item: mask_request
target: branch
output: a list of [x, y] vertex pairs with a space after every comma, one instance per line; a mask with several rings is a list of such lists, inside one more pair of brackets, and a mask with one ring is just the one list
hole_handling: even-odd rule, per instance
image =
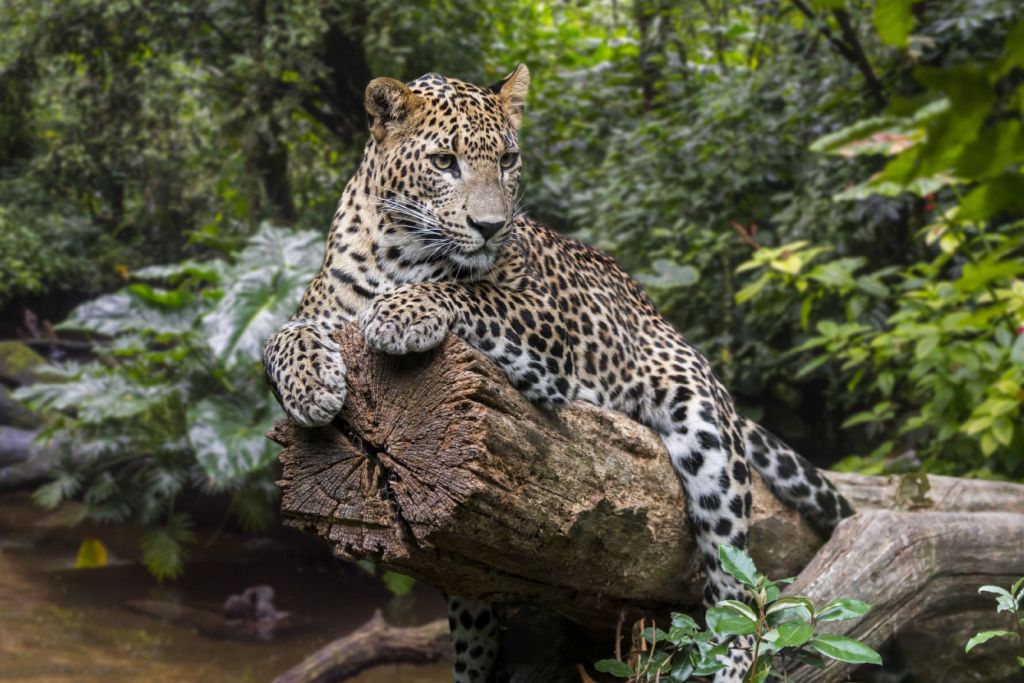
[[844, 10], [834, 10], [833, 14], [839, 25], [843, 35], [843, 39], [838, 38], [831, 30], [825, 22], [820, 20], [811, 8], [802, 0], [792, 0], [795, 7], [816, 26], [818, 32], [827, 40], [834, 50], [859, 70], [865, 78], [867, 89], [880, 108], [884, 108], [887, 104], [887, 99], [884, 88], [874, 72], [852, 27], [848, 13]]
[[332, 683], [347, 680], [368, 669], [384, 664], [428, 664], [444, 661], [450, 658], [451, 642], [447, 620], [438, 620], [418, 627], [401, 628], [388, 625], [383, 618], [380, 610], [376, 610], [372, 618], [365, 624], [347, 636], [329, 644], [276, 678], [273, 683]]
[[888, 105], [884, 87], [874, 72], [852, 25], [848, 12], [843, 9], [837, 9], [832, 12], [840, 27], [847, 45], [852, 56], [854, 65], [860, 70], [865, 79], [869, 91], [881, 109]]

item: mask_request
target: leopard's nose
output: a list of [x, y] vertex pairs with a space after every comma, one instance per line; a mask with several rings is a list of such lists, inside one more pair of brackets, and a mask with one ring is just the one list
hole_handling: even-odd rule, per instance
[[467, 221], [468, 225], [479, 233], [483, 237], [486, 242], [505, 226], [506, 221], [502, 220], [494, 221], [479, 221], [467, 216]]

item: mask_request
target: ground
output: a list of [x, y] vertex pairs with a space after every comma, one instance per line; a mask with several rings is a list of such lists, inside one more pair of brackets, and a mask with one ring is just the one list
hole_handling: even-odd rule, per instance
[[[382, 586], [359, 570], [338, 572], [328, 567], [311, 567], [270, 550], [248, 551], [243, 562], [225, 561], [224, 554], [239, 552], [240, 539], [227, 535], [212, 550], [197, 550], [197, 556], [178, 585], [160, 588], [137, 563], [117, 563], [120, 552], [129, 553], [138, 545], [124, 530], [104, 527], [48, 528], [37, 525], [43, 514], [25, 494], [0, 495], [0, 679], [39, 683], [114, 683], [143, 680], [155, 683], [245, 681], [264, 682], [292, 666], [320, 646], [360, 625], [390, 598]], [[299, 619], [293, 632], [269, 644], [214, 640], [191, 630], [124, 609], [124, 601], [175, 593], [191, 604], [214, 604], [238, 586], [270, 582], [278, 592], [277, 607], [294, 611]], [[433, 667], [382, 667], [351, 680], [357, 683], [440, 683], [450, 681], [450, 667], [445, 664]], [[83, 536], [98, 534], [110, 547], [113, 563], [105, 569], [77, 570], [72, 568], [77, 546]], [[406, 604], [410, 619], [418, 622], [439, 616], [444, 608], [438, 596], [418, 588], [413, 605]]]

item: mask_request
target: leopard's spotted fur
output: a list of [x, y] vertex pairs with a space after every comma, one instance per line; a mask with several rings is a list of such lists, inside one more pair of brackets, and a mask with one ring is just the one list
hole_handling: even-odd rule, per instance
[[[367, 86], [367, 106], [372, 132], [361, 166], [344, 191], [332, 225], [322, 269], [308, 289], [296, 316], [266, 343], [265, 364], [269, 380], [290, 418], [303, 425], [326, 424], [340, 409], [345, 399], [345, 366], [329, 333], [358, 318], [369, 346], [397, 355], [433, 348], [451, 331], [490, 356], [528, 398], [554, 408], [579, 399], [626, 413], [660, 433], [687, 495], [688, 512], [706, 568], [705, 600], [744, 599], [741, 587], [721, 569], [717, 548], [724, 543], [745, 548], [751, 505], [749, 465], [760, 472], [779, 497], [828, 531], [852, 509], [814, 467], [753, 422], [736, 414], [729, 395], [705, 358], [661, 317], [638, 285], [608, 255], [557, 234], [514, 211], [521, 166], [516, 136], [529, 82], [527, 69], [521, 66], [502, 82], [487, 89], [431, 73], [408, 84], [381, 78]], [[450, 602], [457, 682], [487, 679], [498, 651], [496, 618], [487, 603], [453, 597]], [[734, 652], [730, 665], [716, 680], [738, 680], [745, 668], [744, 653]]]

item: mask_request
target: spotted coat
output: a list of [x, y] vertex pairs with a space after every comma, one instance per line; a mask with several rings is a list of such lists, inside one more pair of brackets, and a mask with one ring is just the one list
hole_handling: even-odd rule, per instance
[[[381, 78], [368, 85], [366, 101], [371, 133], [361, 166], [345, 188], [331, 228], [322, 269], [310, 285], [295, 317], [266, 342], [264, 358], [269, 381], [290, 418], [303, 425], [325, 424], [339, 411], [345, 399], [345, 366], [329, 334], [356, 318], [370, 347], [394, 354], [422, 351], [440, 344], [451, 331], [495, 360], [525, 397], [554, 409], [578, 399], [625, 413], [659, 433], [687, 496], [689, 517], [706, 571], [705, 603], [746, 598], [742, 588], [721, 569], [717, 549], [724, 543], [745, 548], [751, 509], [751, 466], [763, 475], [774, 493], [827, 531], [852, 510], [815, 468], [757, 424], [736, 414], [731, 397], [705, 358], [662, 318], [639, 286], [608, 255], [556, 233], [517, 212], [515, 202], [521, 168], [516, 136], [529, 82], [524, 65], [489, 89], [430, 73], [408, 84]], [[456, 682], [487, 680], [498, 650], [498, 622], [488, 603], [454, 597], [450, 601]], [[749, 654], [737, 649], [717, 681], [740, 680]]]

